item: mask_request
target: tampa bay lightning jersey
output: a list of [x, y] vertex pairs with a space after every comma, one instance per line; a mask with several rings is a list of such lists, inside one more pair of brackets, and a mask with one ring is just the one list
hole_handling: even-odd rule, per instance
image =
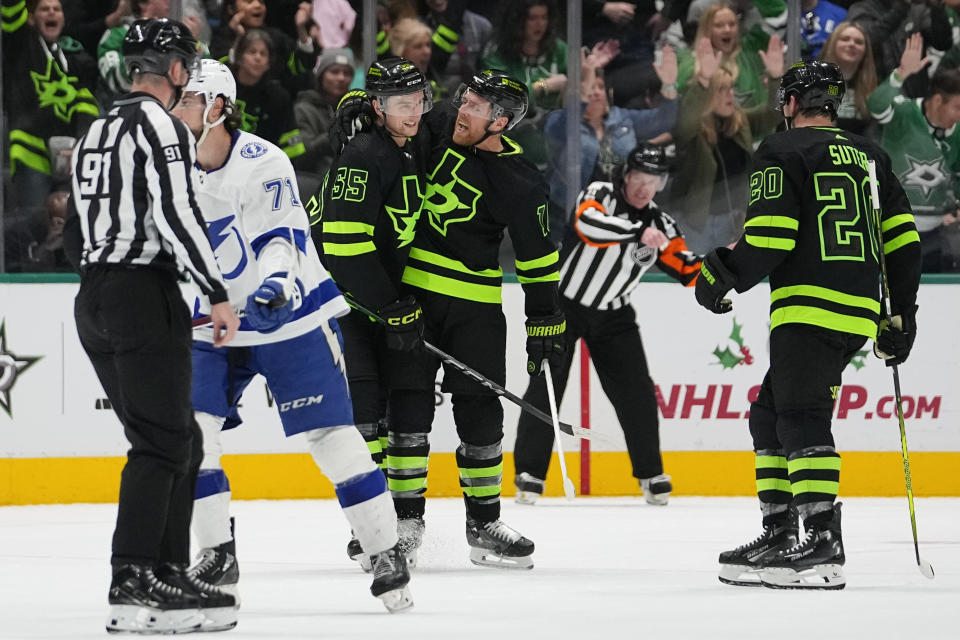
[[[257, 290], [265, 277], [286, 271], [292, 265], [302, 303], [291, 320], [274, 332], [267, 334], [256, 332], [244, 317], [232, 346], [245, 346], [277, 342], [301, 335], [349, 311], [347, 303], [321, 263], [310, 235], [307, 215], [300, 202], [294, 169], [288, 157], [274, 144], [247, 132], [235, 131], [227, 161], [219, 168], [198, 172], [197, 199], [208, 228], [208, 235], [219, 266], [228, 285], [230, 305], [239, 310], [244, 309], [248, 297]], [[289, 250], [281, 271], [263, 264], [266, 245], [280, 241], [289, 243], [291, 238], [296, 247], [296, 261]], [[194, 319], [210, 313], [207, 298], [194, 295], [192, 306]], [[194, 329], [194, 339], [212, 342], [212, 327], [205, 325]]]

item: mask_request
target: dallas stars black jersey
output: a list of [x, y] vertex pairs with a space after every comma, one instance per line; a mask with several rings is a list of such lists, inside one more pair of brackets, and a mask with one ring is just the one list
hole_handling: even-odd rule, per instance
[[802, 127], [766, 137], [752, 160], [749, 203], [744, 232], [726, 263], [737, 275], [737, 291], [745, 292], [769, 274], [771, 290], [771, 329], [786, 323], [804, 323], [875, 339], [880, 308], [880, 280], [876, 228], [871, 201], [867, 162], [872, 159], [877, 165], [881, 211], [882, 250], [886, 259], [894, 313], [915, 303], [920, 273], [920, 245], [910, 205], [892, 170], [889, 156], [870, 139], [829, 127]]
[[501, 304], [502, 271], [497, 254], [507, 228], [515, 251], [517, 277], [524, 289], [528, 317], [547, 315], [560, 309], [557, 291], [559, 256], [548, 236], [549, 229], [546, 181], [534, 166], [523, 159], [521, 147], [505, 136], [501, 136], [504, 149], [499, 153], [458, 146], [451, 141], [455, 112], [446, 104], [441, 104], [425, 116], [418, 137], [419, 142], [430, 146], [424, 207], [402, 281], [408, 285], [454, 297], [486, 303]]
[[61, 37], [56, 43], [48, 44], [28, 22], [26, 6], [23, 1], [2, 0], [3, 56], [3, 92], [4, 110], [9, 123], [10, 170], [13, 174], [21, 165], [49, 175], [51, 170], [46, 141], [50, 136], [69, 136], [80, 138], [99, 115], [99, 107], [90, 89], [97, 80], [97, 68], [92, 58], [84, 52], [79, 42], [68, 37]]
[[424, 172], [410, 142], [401, 149], [381, 127], [372, 132], [359, 134], [346, 147], [327, 174], [320, 193], [308, 202], [314, 239], [323, 262], [340, 288], [366, 306], [376, 310], [398, 298], [401, 279], [421, 211]]

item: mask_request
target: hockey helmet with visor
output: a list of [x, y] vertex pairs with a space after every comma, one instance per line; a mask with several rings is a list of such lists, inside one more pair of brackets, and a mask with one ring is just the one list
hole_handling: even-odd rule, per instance
[[375, 100], [380, 110], [385, 114], [401, 116], [418, 116], [430, 111], [433, 105], [433, 94], [431, 86], [423, 74], [413, 63], [401, 57], [393, 57], [371, 63], [366, 75], [365, 88], [368, 95]]
[[[184, 95], [195, 94], [203, 96], [205, 104], [202, 119], [204, 130], [196, 144], [202, 144], [206, 137], [209, 130], [221, 124], [234, 110], [237, 93], [236, 82], [232, 72], [227, 66], [217, 60], [209, 59], [203, 59], [198, 67], [191, 72], [190, 78], [184, 89]], [[217, 97], [222, 97], [224, 101], [223, 111], [217, 120], [213, 122], [208, 122], [208, 116], [215, 104]]]
[[[488, 118], [491, 123], [504, 116], [509, 120], [503, 130], [511, 130], [523, 119], [529, 107], [529, 93], [525, 85], [501, 71], [494, 69], [486, 69], [473, 76], [458, 88], [452, 100], [454, 108], [458, 110], [465, 110], [469, 115]], [[472, 94], [480, 98], [482, 102], [470, 101], [468, 96]]]

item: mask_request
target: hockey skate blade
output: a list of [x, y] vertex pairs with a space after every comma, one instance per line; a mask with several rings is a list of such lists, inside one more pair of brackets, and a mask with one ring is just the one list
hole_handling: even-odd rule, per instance
[[783, 567], [767, 567], [762, 570], [760, 576], [761, 582], [764, 587], [779, 589], [814, 589], [839, 590], [845, 588], [845, 578], [841, 564], [823, 564], [799, 571]]
[[719, 581], [725, 584], [736, 586], [753, 587], [758, 587], [762, 586], [760, 576], [760, 569], [746, 565], [735, 565], [721, 564], [718, 576]]
[[515, 498], [515, 503], [519, 505], [533, 506], [541, 495], [540, 493], [524, 491], [517, 491]]
[[113, 634], [121, 633], [144, 634], [169, 634], [190, 633], [200, 630], [206, 618], [199, 609], [180, 609], [164, 611], [135, 605], [112, 605], [106, 624], [106, 631]]
[[238, 620], [238, 615], [239, 603], [234, 607], [205, 608], [201, 610], [205, 619], [201, 625], [200, 631], [209, 632], [225, 631], [236, 627]]
[[403, 587], [386, 592], [375, 597], [382, 601], [387, 610], [391, 613], [402, 613], [407, 611], [412, 607], [414, 603], [408, 587], [403, 585]]
[[476, 547], [471, 547], [470, 558], [472, 563], [478, 566], [515, 570], [530, 570], [534, 567], [532, 556], [515, 557], [503, 556], [494, 553], [489, 550]]

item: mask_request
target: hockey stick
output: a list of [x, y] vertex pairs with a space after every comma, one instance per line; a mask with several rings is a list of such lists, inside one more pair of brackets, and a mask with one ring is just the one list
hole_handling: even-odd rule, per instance
[[572, 501], [576, 495], [575, 488], [572, 481], [568, 476], [562, 443], [559, 421], [558, 407], [556, 401], [551, 370], [548, 360], [544, 358], [542, 366], [545, 375], [551, 414], [552, 422], [563, 483], [564, 494], [567, 499]]
[[[909, 455], [907, 444], [904, 418], [903, 414], [898, 366], [894, 364], [892, 368], [897, 414], [901, 439], [903, 464], [916, 561], [921, 574], [928, 579], [934, 579], [934, 571], [932, 565], [927, 561], [920, 558], [919, 550], [916, 520]], [[879, 191], [875, 165], [874, 161], [870, 160], [868, 166], [875, 230], [877, 238], [877, 248], [881, 277], [881, 295], [887, 318], [892, 322], [893, 317], [890, 300], [889, 284], [883, 248], [883, 238], [879, 205]]]
[[[423, 339], [424, 348], [444, 362], [452, 366], [497, 395], [507, 399], [537, 418], [546, 423], [552, 425], [553, 419], [542, 411], [465, 364]], [[595, 432], [561, 422], [559, 422], [559, 430], [566, 434], [584, 439], [595, 439]], [[386, 325], [386, 321], [374, 312], [368, 309], [348, 295], [344, 294], [347, 303], [352, 307], [376, 322]]]

